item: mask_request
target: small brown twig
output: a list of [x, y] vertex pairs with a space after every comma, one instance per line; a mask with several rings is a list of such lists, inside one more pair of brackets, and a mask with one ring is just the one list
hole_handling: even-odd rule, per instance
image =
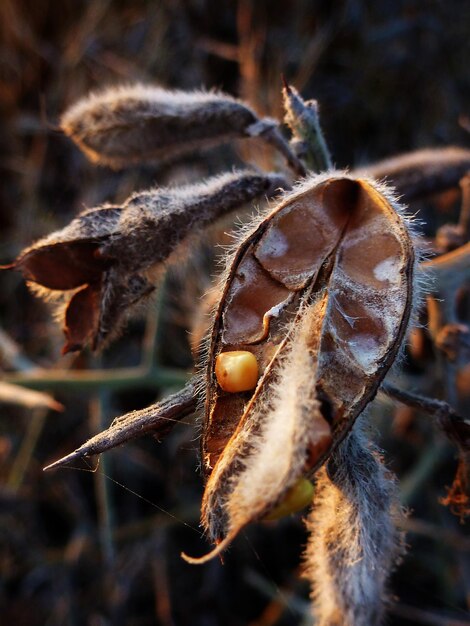
[[0, 381], [0, 403], [19, 405], [28, 408], [44, 408], [60, 412], [64, 412], [64, 406], [47, 393], [29, 389], [2, 381]]
[[467, 422], [464, 418], [457, 414], [453, 408], [446, 402], [437, 399], [433, 399], [411, 392], [400, 389], [388, 383], [383, 383], [380, 390], [387, 395], [409, 406], [430, 414], [437, 418], [440, 422], [443, 420], [454, 420], [458, 422]]
[[[467, 456], [470, 449], [470, 421], [461, 416], [446, 402], [440, 400], [428, 398], [414, 393], [399, 389], [385, 382], [381, 389], [385, 394], [411, 407], [430, 414], [437, 419], [438, 424], [446, 435], [458, 448], [461, 454]], [[402, 484], [402, 502], [407, 505], [412, 499], [417, 490], [425, 481], [430, 473], [444, 460], [448, 452], [447, 446], [442, 442], [436, 442], [426, 450], [419, 460], [411, 473]], [[466, 504], [465, 485], [466, 473], [465, 464], [460, 461], [457, 478], [448, 497], [442, 502], [447, 505], [462, 504], [460, 515], [464, 514]], [[463, 502], [454, 502], [450, 496], [458, 488], [463, 491], [462, 495], [456, 492], [456, 498], [463, 498]]]
[[384, 382], [381, 389], [385, 394], [409, 406], [430, 414], [436, 418], [439, 425], [452, 442], [464, 449], [470, 449], [470, 420], [461, 416], [446, 402], [436, 399], [432, 399], [407, 391], [401, 390], [390, 384]]
[[16, 370], [27, 371], [35, 368], [35, 364], [23, 354], [18, 346], [4, 330], [0, 328], [0, 358], [8, 363], [9, 366]]
[[461, 210], [460, 214], [459, 225], [462, 230], [466, 242], [470, 240], [470, 172], [466, 172], [468, 173], [460, 180], [460, 185], [462, 193]]
[[447, 223], [443, 225], [437, 230], [435, 240], [436, 248], [443, 252], [448, 252], [461, 246], [469, 242], [470, 238], [470, 172], [466, 172], [468, 173], [460, 179], [460, 185], [462, 194], [460, 216], [457, 224], [453, 223]]

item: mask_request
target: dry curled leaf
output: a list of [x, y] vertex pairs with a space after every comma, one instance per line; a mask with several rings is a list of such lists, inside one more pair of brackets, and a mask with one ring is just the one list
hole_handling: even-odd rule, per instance
[[197, 91], [193, 92], [171, 91], [156, 87], [137, 84], [118, 88], [109, 88], [101, 92], [87, 96], [72, 106], [62, 117], [61, 126], [64, 132], [71, 137], [92, 161], [116, 168], [124, 167], [130, 164], [147, 160], [165, 161], [248, 134], [248, 128], [259, 120], [247, 105], [224, 93]]
[[[245, 525], [268, 514], [302, 475], [312, 475], [344, 437], [371, 399], [396, 357], [409, 322], [412, 305], [414, 265], [414, 252], [408, 229], [392, 195], [387, 189], [367, 180], [356, 179], [340, 173], [329, 173], [306, 181], [252, 227], [239, 244], [229, 264], [212, 332], [207, 369], [206, 411], [202, 443], [202, 464], [206, 479], [202, 519], [209, 536], [219, 544], [212, 553], [194, 562], [201, 562], [221, 551]], [[236, 392], [223, 390], [217, 366], [221, 353], [250, 352], [258, 363], [259, 379], [254, 389]]]
[[63, 314], [64, 330], [67, 339], [64, 352], [78, 350], [90, 343], [96, 349], [118, 333], [129, 310], [153, 291], [157, 272], [162, 264], [183, 240], [198, 229], [248, 201], [274, 193], [277, 187], [284, 184], [284, 180], [276, 174], [260, 174], [252, 172], [235, 172], [213, 178], [204, 183], [178, 188], [158, 188], [132, 195], [122, 206], [104, 206], [84, 211], [66, 227], [49, 235], [25, 250], [12, 266], [22, 271], [25, 279], [42, 288], [38, 291], [43, 296], [56, 292], [71, 292]]

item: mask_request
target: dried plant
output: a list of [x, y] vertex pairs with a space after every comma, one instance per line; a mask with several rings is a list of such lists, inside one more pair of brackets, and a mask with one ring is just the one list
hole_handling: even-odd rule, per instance
[[313, 607], [317, 626], [367, 626], [381, 622], [387, 599], [385, 592], [387, 579], [403, 549], [403, 538], [397, 529], [402, 514], [395, 482], [382, 463], [379, 453], [370, 442], [360, 422], [344, 442], [334, 453], [319, 473], [316, 485], [316, 492], [312, 510], [307, 521], [310, 537], [305, 556], [306, 576], [312, 583]]
[[126, 167], [131, 163], [152, 160], [163, 162], [171, 161], [185, 154], [204, 149], [232, 139], [257, 136], [274, 145], [286, 156], [290, 164], [300, 173], [305, 173], [302, 164], [290, 150], [277, 130], [276, 121], [269, 119], [259, 119], [249, 106], [223, 93], [171, 91], [143, 85], [133, 85], [128, 87], [112, 88], [89, 96], [77, 103], [63, 115], [60, 126], [77, 144], [93, 162], [117, 168]]
[[[392, 189], [379, 180], [390, 176], [400, 193], [409, 198], [454, 187], [470, 165], [470, 152], [458, 149], [418, 152], [353, 173], [334, 171], [320, 127], [316, 102], [305, 102], [292, 86], [284, 85], [286, 122], [293, 132], [290, 144], [281, 135], [277, 121], [259, 119], [247, 105], [224, 94], [172, 92], [140, 85], [105, 91], [80, 102], [62, 116], [62, 128], [96, 162], [117, 167], [148, 160], [166, 160], [237, 137], [259, 137], [278, 150], [301, 181], [278, 197], [279, 187], [290, 188], [287, 174], [242, 171], [220, 176], [198, 185], [154, 189], [132, 195], [122, 206], [106, 205], [82, 212], [70, 224], [26, 249], [12, 265], [43, 295], [59, 295], [67, 351], [80, 349], [89, 343], [97, 350], [116, 336], [128, 311], [153, 290], [163, 265], [192, 233], [248, 202], [275, 197], [275, 205], [260, 210], [256, 218], [239, 232], [218, 287], [218, 298], [198, 373], [181, 391], [157, 405], [124, 416], [69, 455], [49, 467], [103, 451], [148, 432], [163, 437], [177, 421], [205, 406], [200, 451], [205, 484], [201, 524], [216, 548], [201, 558], [184, 556], [189, 562], [202, 563], [222, 552], [246, 524], [303, 508], [311, 501], [311, 480], [316, 482], [312, 513], [306, 524], [312, 536], [305, 555], [305, 570], [312, 583], [313, 610], [322, 626], [372, 626], [382, 623], [387, 582], [401, 545], [396, 523], [402, 513], [395, 494], [395, 479], [386, 469], [363, 427], [353, 425], [374, 398], [390, 368], [397, 362], [420, 298], [422, 275], [410, 220]], [[463, 463], [459, 471], [460, 501], [464, 501], [470, 425], [450, 407], [386, 386], [385, 392], [431, 412], [462, 450]]]
[[22, 271], [25, 278], [37, 287], [40, 294], [47, 297], [57, 291], [72, 293], [65, 307], [61, 304], [59, 314], [62, 319], [67, 340], [63, 352], [81, 350], [89, 341], [94, 349], [102, 347], [103, 343], [117, 335], [120, 329], [123, 317], [130, 309], [153, 291], [156, 277], [163, 263], [187, 237], [198, 229], [246, 202], [265, 194], [272, 195], [278, 186], [285, 183], [281, 176], [240, 172], [216, 177], [205, 183], [178, 188], [158, 189], [134, 194], [121, 206], [104, 206], [84, 211], [65, 228], [51, 234], [24, 251], [12, 266]]
[[[221, 550], [244, 525], [269, 513], [302, 474], [313, 473], [339, 443], [370, 400], [395, 357], [406, 331], [412, 306], [414, 254], [409, 234], [393, 205], [393, 199], [368, 182], [332, 172], [308, 180], [286, 198], [241, 240], [230, 263], [214, 325], [207, 369], [206, 413], [202, 444], [203, 468], [208, 478], [203, 503], [203, 523], [214, 540], [226, 537], [216, 550]], [[256, 357], [260, 375], [253, 393], [226, 391], [217, 374], [217, 360], [235, 350], [248, 350]]]
[[62, 130], [72, 138], [92, 161], [115, 167], [124, 167], [133, 162], [151, 159], [166, 160], [237, 137], [243, 137], [249, 127], [257, 121], [256, 115], [247, 105], [224, 94], [205, 92], [168, 91], [160, 88], [141, 85], [133, 85], [127, 87], [113, 88], [89, 96], [77, 103], [64, 114], [61, 121]]

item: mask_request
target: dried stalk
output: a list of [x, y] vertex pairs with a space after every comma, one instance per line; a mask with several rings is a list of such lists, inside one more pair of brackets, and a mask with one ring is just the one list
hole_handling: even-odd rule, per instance
[[381, 387], [381, 391], [390, 397], [395, 399], [411, 407], [430, 414], [436, 418], [439, 425], [453, 443], [464, 448], [470, 449], [470, 420], [461, 416], [446, 402], [436, 399], [432, 399], [407, 391], [399, 389], [388, 383], [384, 383]]
[[161, 402], [150, 406], [142, 410], [129, 413], [114, 420], [110, 427], [94, 436], [73, 452], [45, 467], [44, 470], [56, 468], [86, 456], [98, 454], [146, 434], [150, 433], [159, 438], [164, 437], [180, 421], [185, 417], [195, 412], [197, 406], [196, 383], [191, 379], [182, 390], [170, 396]]

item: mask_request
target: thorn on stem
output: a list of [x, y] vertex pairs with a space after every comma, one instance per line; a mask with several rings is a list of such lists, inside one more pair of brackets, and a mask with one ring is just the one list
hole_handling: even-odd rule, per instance
[[285, 73], [281, 73], [281, 79], [283, 86], [284, 89], [289, 96], [291, 93], [291, 89], [288, 83], [284, 74]]

